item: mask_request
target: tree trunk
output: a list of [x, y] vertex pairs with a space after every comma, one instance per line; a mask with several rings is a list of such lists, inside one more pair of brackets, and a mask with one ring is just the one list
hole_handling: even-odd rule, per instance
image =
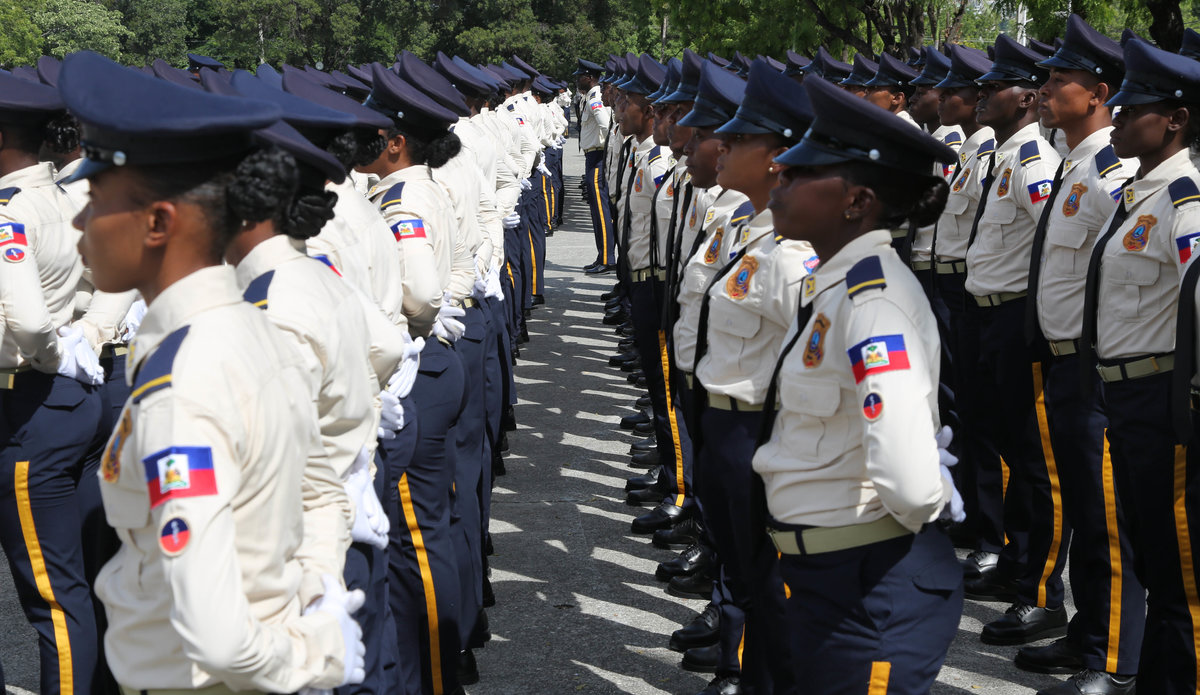
[[1150, 35], [1160, 48], [1172, 52], [1177, 52], [1182, 42], [1184, 27], [1179, 0], [1146, 0], [1145, 4], [1151, 16]]
[[830, 17], [822, 10], [815, 0], [803, 0], [812, 13], [819, 26], [827, 32], [831, 38], [841, 41], [845, 45], [865, 54], [871, 54], [871, 46], [865, 42], [853, 31], [832, 21]]

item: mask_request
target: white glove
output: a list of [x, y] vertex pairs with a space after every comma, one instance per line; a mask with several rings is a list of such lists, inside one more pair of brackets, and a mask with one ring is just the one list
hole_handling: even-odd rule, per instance
[[385, 389], [380, 393], [381, 405], [381, 415], [380, 422], [377, 432], [379, 438], [385, 440], [396, 439], [396, 433], [405, 427], [404, 410], [399, 398]]
[[527, 191], [532, 189], [533, 185], [529, 178], [525, 178], [520, 181], [520, 184], [522, 191]]
[[396, 370], [389, 379], [386, 390], [398, 399], [402, 399], [408, 396], [415, 382], [420, 364], [420, 355], [425, 345], [425, 338], [414, 338], [408, 337], [399, 363]]
[[544, 162], [538, 164], [537, 171], [541, 173], [548, 178], [552, 177], [552, 174], [548, 168], [546, 167]]
[[62, 326], [58, 330], [58, 346], [60, 358], [57, 373], [90, 385], [100, 385], [104, 383], [104, 372], [95, 353], [84, 337], [81, 327]]
[[510, 230], [518, 228], [520, 224], [520, 214], [514, 212], [503, 218], [502, 223], [505, 228], [506, 229]]
[[369, 465], [369, 451], [363, 446], [342, 485], [355, 506], [355, 516], [351, 532], [352, 541], [369, 544], [381, 550], [388, 548], [390, 523], [376, 494]]
[[960, 523], [966, 519], [962, 497], [954, 484], [950, 469], [957, 464], [958, 460], [948, 449], [953, 436], [950, 426], [945, 426], [934, 436], [938, 447], [940, 470], [942, 478], [951, 490], [951, 498], [947, 505], [942, 512], [940, 518], [947, 519]]
[[501, 283], [498, 263], [493, 263], [485, 278], [485, 282], [486, 288], [485, 293], [485, 297], [492, 297], [497, 299], [503, 301], [503, 288]]
[[444, 293], [442, 305], [435, 320], [433, 331], [438, 337], [450, 342], [456, 342], [465, 332], [465, 324], [457, 319], [464, 317], [466, 312], [463, 308], [455, 306], [452, 302], [450, 293], [448, 291]]
[[478, 266], [475, 267], [475, 279], [473, 285], [473, 296], [478, 300], [483, 300], [487, 295], [487, 288], [486, 275], [480, 273]]
[[[346, 591], [339, 580], [327, 574], [321, 576], [325, 593], [304, 610], [303, 615], [311, 615], [317, 612], [325, 612], [336, 619], [344, 641], [345, 648], [343, 660], [344, 668], [344, 679], [341, 685], [361, 683], [365, 677], [365, 646], [363, 642], [361, 626], [350, 616], [362, 607], [365, 601], [365, 594], [360, 590]], [[313, 693], [330, 692], [316, 689], [303, 689], [301, 693]]]
[[566, 142], [568, 138], [564, 135], [559, 135], [558, 138], [558, 143], [560, 150], [562, 145]]
[[137, 332], [148, 308], [146, 302], [140, 296], [131, 306], [123, 320], [121, 325], [120, 338], [122, 342], [129, 342]]

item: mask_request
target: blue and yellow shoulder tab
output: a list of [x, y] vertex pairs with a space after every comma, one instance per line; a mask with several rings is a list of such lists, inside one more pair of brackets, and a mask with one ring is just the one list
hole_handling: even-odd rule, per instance
[[1040, 160], [1041, 156], [1038, 144], [1036, 140], [1031, 140], [1020, 146], [1018, 158], [1022, 165], [1028, 165]]
[[975, 154], [980, 157], [993, 153], [995, 148], [995, 143], [994, 139], [989, 139], [980, 145], [980, 146]]
[[963, 139], [961, 135], [956, 131], [952, 131], [944, 136], [943, 140], [944, 144], [952, 147], [961, 146]]
[[132, 401], [135, 405], [151, 394], [163, 389], [171, 387], [174, 360], [191, 326], [184, 326], [168, 335], [160, 344], [157, 350], [146, 359], [137, 372], [130, 395]]
[[1174, 206], [1178, 208], [1186, 204], [1200, 201], [1200, 192], [1195, 181], [1191, 177], [1185, 176], [1171, 182], [1168, 187], [1168, 193]]
[[647, 159], [647, 163], [652, 163], [656, 161], [662, 157], [662, 146], [656, 146], [650, 150], [649, 155]]
[[270, 285], [273, 279], [274, 270], [265, 273], [254, 279], [247, 287], [243, 294], [244, 300], [259, 308], [264, 309], [268, 308], [268, 297]]
[[22, 189], [14, 186], [0, 189], [0, 205], [7, 205], [10, 201]]
[[1106, 145], [1097, 154], [1094, 159], [1099, 177], [1103, 177], [1120, 167], [1120, 160], [1116, 155], [1111, 145]]
[[511, 104], [507, 106], [507, 110], [511, 112], [515, 111], [514, 105], [512, 104]]
[[877, 289], [881, 290], [887, 286], [882, 267], [881, 261], [878, 256], [870, 256], [861, 260], [848, 270], [846, 276], [846, 283], [848, 295], [853, 298], [867, 291]]
[[381, 199], [380, 208], [381, 212], [385, 212], [390, 206], [399, 205], [402, 201], [402, 194], [404, 187], [404, 181], [394, 185], [386, 191]]
[[746, 201], [737, 207], [733, 213], [730, 220], [730, 224], [737, 224], [746, 220], [754, 215], [754, 209], [752, 201]]

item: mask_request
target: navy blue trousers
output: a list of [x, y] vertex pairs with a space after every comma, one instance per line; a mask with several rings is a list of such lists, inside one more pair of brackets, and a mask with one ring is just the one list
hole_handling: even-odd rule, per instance
[[460, 611], [461, 649], [483, 645], [470, 643], [482, 606], [482, 520], [481, 501], [478, 495], [485, 459], [490, 463], [490, 454], [486, 446], [485, 364], [486, 360], [487, 321], [483, 308], [477, 305], [467, 308], [463, 320], [467, 330], [455, 344], [455, 351], [463, 366], [465, 386], [464, 406], [455, 428], [455, 445], [456, 451], [451, 526], [458, 563], [461, 595]]
[[585, 152], [585, 171], [584, 175], [585, 195], [591, 216], [597, 254], [596, 261], [605, 265], [615, 263], [616, 255], [616, 236], [609, 204], [609, 195], [605, 172], [604, 149]]

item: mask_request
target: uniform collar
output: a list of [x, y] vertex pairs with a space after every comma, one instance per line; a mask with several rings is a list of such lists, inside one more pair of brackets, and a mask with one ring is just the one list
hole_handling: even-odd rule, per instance
[[292, 245], [292, 239], [282, 233], [277, 235], [255, 246], [236, 267], [235, 272], [238, 288], [245, 288], [255, 279], [267, 272], [275, 269], [288, 262], [305, 256]]
[[988, 140], [993, 138], [994, 134], [993, 130], [989, 127], [984, 126], [965, 139], [959, 151], [959, 159], [960, 163], [964, 163], [969, 159], [977, 154], [979, 147]]
[[801, 295], [802, 307], [812, 303], [816, 297], [829, 288], [844, 282], [847, 272], [860, 260], [870, 255], [890, 250], [892, 236], [889, 229], [871, 231], [853, 240], [828, 259], [822, 259], [816, 270], [805, 279]]
[[82, 164], [86, 159], [83, 157], [79, 157], [69, 162], [56, 171], [55, 180], [64, 179], [74, 173]]
[[1131, 184], [1125, 187], [1124, 196], [1124, 201], [1127, 211], [1139, 201], [1144, 199], [1170, 184], [1174, 180], [1194, 170], [1191, 166], [1189, 147], [1184, 149], [1164, 161], [1151, 171], [1134, 180]]
[[1078, 165], [1086, 162], [1102, 149], [1109, 144], [1109, 135], [1112, 130], [1112, 126], [1106, 126], [1089, 135], [1067, 154], [1063, 171], [1064, 177], [1068, 174]]
[[210, 266], [197, 271], [175, 282], [160, 293], [150, 305], [131, 346], [128, 358], [129, 368], [126, 373], [126, 383], [131, 385], [141, 363], [165, 338], [176, 330], [190, 323], [192, 318], [213, 308], [237, 304], [243, 301], [237, 287], [234, 269], [227, 266]]
[[653, 136], [649, 136], [644, 140], [640, 142], [636, 142], [636, 146], [633, 148], [638, 156], [647, 152], [648, 152], [655, 147]]
[[1015, 159], [1017, 150], [1025, 143], [1032, 140], [1040, 135], [1040, 128], [1039, 124], [1035, 122], [1028, 125], [1017, 131], [1010, 139], [996, 147], [996, 160], [998, 165], [1006, 160], [1011, 158]]
[[50, 185], [54, 184], [54, 169], [53, 164], [46, 162], [40, 162], [36, 164], [14, 171], [0, 178], [0, 188], [16, 187], [31, 188]]
[[367, 198], [372, 199], [381, 193], [386, 191], [398, 183], [416, 180], [433, 180], [428, 167], [424, 165], [415, 165], [395, 171], [382, 178], [368, 189]]
[[747, 241], [745, 246], [749, 247], [764, 237], [770, 235], [773, 239], [774, 235], [773, 215], [771, 209], [766, 209], [754, 215], [747, 223], [748, 229]]

